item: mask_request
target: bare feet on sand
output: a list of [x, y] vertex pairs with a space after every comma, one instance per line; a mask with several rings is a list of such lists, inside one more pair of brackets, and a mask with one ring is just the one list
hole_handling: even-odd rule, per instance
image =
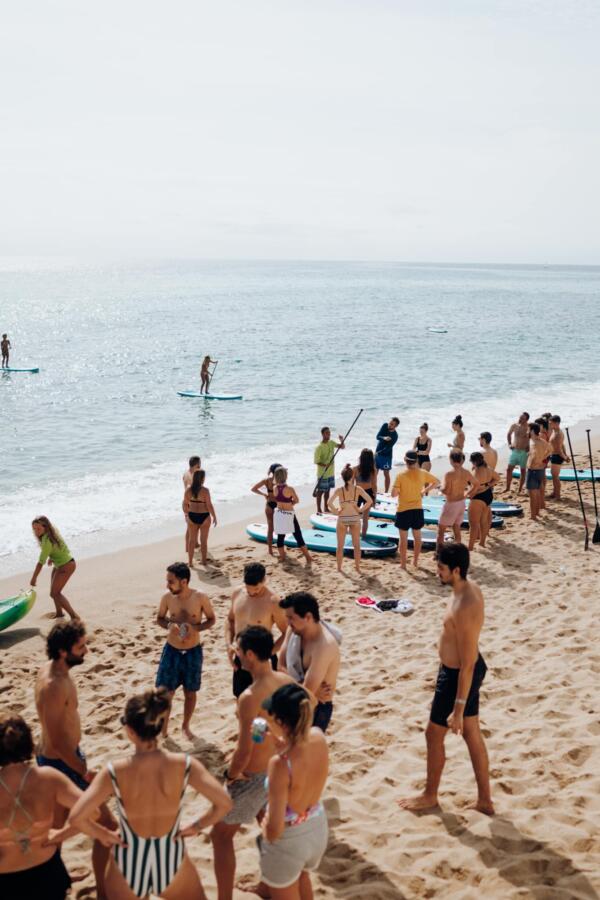
[[415, 797], [405, 798], [397, 801], [400, 807], [412, 811], [417, 811], [429, 809], [437, 807], [439, 805], [437, 796], [433, 795], [422, 794]]
[[182, 726], [182, 731], [183, 735], [189, 739], [187, 740], [194, 741], [196, 737], [196, 736], [191, 730], [189, 726], [190, 725], [186, 726]]
[[467, 809], [474, 810], [478, 811], [486, 815], [491, 816], [495, 815], [495, 811], [492, 801], [487, 801], [477, 800], [467, 806]]
[[263, 882], [255, 883], [247, 883], [239, 882], [235, 885], [237, 889], [244, 892], [253, 894], [265, 900], [269, 900], [271, 896], [267, 886]]

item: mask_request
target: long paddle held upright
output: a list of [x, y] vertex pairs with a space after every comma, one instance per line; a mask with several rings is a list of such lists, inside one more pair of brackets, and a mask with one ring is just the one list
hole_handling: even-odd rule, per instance
[[568, 428], [566, 428], [566, 432], [569, 445], [569, 449], [574, 469], [575, 477], [584, 524], [585, 532], [585, 539], [584, 548], [587, 552], [589, 548], [589, 532], [583, 499], [575, 459], [573, 452], [572, 445]]
[[[353, 429], [356, 423], [364, 410], [361, 408], [358, 413], [354, 420], [345, 434], [342, 439], [342, 444], [344, 444], [347, 438]], [[328, 462], [324, 470], [327, 471], [337, 455], [337, 454], [341, 448], [341, 446], [335, 449], [335, 451], [331, 458]], [[317, 480], [313, 493], [315, 497], [318, 486], [320, 480], [320, 476]]]
[[600, 523], [598, 513], [598, 509], [595, 482], [590, 434], [590, 429], [586, 429], [588, 445], [590, 466], [592, 481], [592, 485], [594, 505], [596, 520], [596, 525], [593, 533], [592, 540], [593, 544], [600, 544]]

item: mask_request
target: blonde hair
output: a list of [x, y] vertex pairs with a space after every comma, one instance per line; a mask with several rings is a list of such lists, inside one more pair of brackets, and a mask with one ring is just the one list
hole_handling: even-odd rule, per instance
[[[38, 516], [32, 520], [32, 526], [36, 524], [42, 525], [51, 543], [57, 546], [61, 544], [61, 537], [58, 531], [54, 527], [50, 521], [46, 516]], [[41, 545], [42, 538], [36, 535], [39, 542]]]
[[303, 741], [307, 740], [312, 724], [314, 712], [308, 696], [299, 701], [299, 717], [294, 727], [290, 729], [290, 736], [291, 744], [294, 745]]
[[281, 485], [286, 484], [288, 474], [287, 469], [280, 465], [273, 474], [274, 480], [276, 484]]

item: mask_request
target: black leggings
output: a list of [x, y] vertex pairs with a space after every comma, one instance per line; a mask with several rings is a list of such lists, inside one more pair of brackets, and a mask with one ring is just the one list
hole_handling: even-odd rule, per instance
[[[305, 542], [303, 538], [301, 529], [295, 514], [293, 520], [294, 529], [293, 533], [297, 543], [299, 549], [305, 546]], [[277, 534], [277, 548], [284, 548], [284, 543], [286, 536], [285, 534]]]

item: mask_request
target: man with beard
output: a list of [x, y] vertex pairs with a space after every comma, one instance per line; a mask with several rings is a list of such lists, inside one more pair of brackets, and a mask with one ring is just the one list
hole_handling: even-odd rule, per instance
[[[50, 660], [43, 665], [38, 674], [35, 686], [35, 700], [41, 728], [41, 738], [37, 760], [38, 766], [50, 766], [65, 774], [80, 790], [86, 790], [95, 775], [88, 770], [85, 754], [80, 748], [81, 730], [76, 686], [70, 675], [70, 668], [82, 664], [88, 651], [85, 626], [78, 618], [67, 622], [54, 625], [47, 637], [47, 654]], [[109, 849], [94, 841], [92, 857], [98, 898], [104, 898], [104, 873], [108, 857]], [[105, 806], [101, 808], [99, 822], [113, 830], [117, 825]], [[68, 810], [57, 807], [53, 824], [55, 828], [62, 828], [66, 819]]]
[[478, 648], [478, 642], [484, 619], [484, 602], [481, 590], [474, 582], [467, 580], [469, 564], [469, 551], [461, 542], [442, 545], [438, 554], [438, 573], [442, 584], [451, 585], [453, 593], [447, 605], [438, 647], [440, 663], [430, 717], [426, 732], [427, 754], [427, 772], [426, 785], [422, 794], [399, 801], [401, 807], [414, 811], [432, 808], [438, 805], [438, 792], [445, 761], [444, 741], [448, 730], [463, 736], [469, 752], [477, 784], [478, 797], [472, 808], [490, 816], [494, 814], [489, 781], [489, 764], [486, 746], [479, 726], [479, 692], [487, 667]]
[[[189, 587], [191, 572], [186, 563], [178, 562], [167, 567], [166, 582], [168, 590], [161, 599], [156, 621], [158, 625], [168, 631], [168, 636], [161, 655], [155, 684], [156, 688], [165, 687], [172, 695], [181, 684], [184, 691], [184, 709], [182, 731], [189, 740], [193, 740], [190, 724], [201, 683], [203, 652], [200, 640], [200, 632], [212, 627], [217, 620], [208, 596]], [[166, 737], [169, 715], [165, 719], [164, 733]]]

